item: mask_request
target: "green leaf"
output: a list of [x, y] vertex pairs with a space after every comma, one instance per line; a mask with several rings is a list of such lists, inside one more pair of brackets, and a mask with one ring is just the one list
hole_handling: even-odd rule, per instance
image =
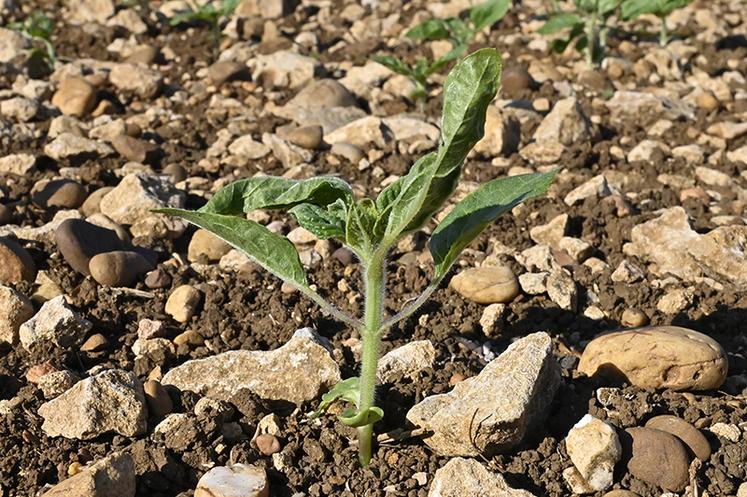
[[538, 29], [538, 33], [546, 35], [556, 33], [565, 29], [572, 28], [576, 26], [583, 26], [583, 21], [581, 17], [575, 14], [559, 14], [550, 18], [543, 26]]
[[483, 185], [456, 205], [437, 227], [432, 234], [429, 244], [436, 268], [436, 276], [440, 277], [446, 274], [461, 252], [497, 217], [524, 201], [545, 193], [555, 178], [556, 170], [548, 173], [529, 174], [496, 179]]
[[359, 411], [352, 408], [346, 409], [339, 417], [340, 421], [347, 426], [356, 427], [360, 427], [370, 425], [384, 418], [384, 413], [381, 408], [374, 406], [364, 411]]
[[459, 62], [448, 75], [444, 84], [444, 102], [442, 122], [441, 143], [438, 150], [423, 157], [415, 163], [408, 174], [383, 190], [377, 199], [376, 204], [380, 213], [376, 228], [377, 233], [382, 233], [384, 242], [387, 246], [405, 233], [418, 229], [438, 210], [453, 192], [459, 177], [463, 161], [470, 150], [483, 137], [486, 109], [496, 94], [500, 79], [501, 60], [495, 49], [481, 49]]
[[432, 74], [439, 71], [446, 65], [450, 62], [458, 59], [468, 50], [468, 46], [465, 44], [458, 44], [436, 61], [429, 67], [427, 71], [428, 75]]
[[398, 59], [392, 56], [386, 55], [381, 56], [376, 56], [372, 57], [372, 60], [386, 67], [392, 71], [398, 74], [413, 78], [415, 73], [411, 70], [408, 66]]
[[479, 31], [485, 28], [493, 25], [505, 16], [511, 6], [511, 0], [491, 0], [471, 9], [469, 15], [474, 31]]
[[616, 9], [617, 9], [621, 2], [621, 0], [599, 0], [597, 7], [597, 12], [602, 15], [605, 16], [611, 13]]
[[253, 221], [234, 216], [205, 212], [169, 208], [155, 210], [155, 212], [180, 217], [210, 232], [244, 253], [261, 266], [282, 280], [295, 284], [301, 287], [308, 287], [307, 279], [296, 249], [290, 241], [283, 236], [273, 233], [263, 226]]
[[292, 208], [289, 212], [294, 215], [300, 225], [315, 235], [318, 239], [324, 239], [335, 238], [339, 240], [344, 240], [345, 234], [345, 225], [347, 213], [347, 207], [340, 199], [338, 201], [325, 207], [321, 207], [313, 204], [300, 204]]
[[459, 18], [453, 17], [445, 20], [446, 23], [453, 39], [452, 42], [456, 41], [456, 45], [467, 45], [471, 41], [475, 34], [472, 28], [466, 23]]
[[230, 16], [235, 10], [238, 6], [242, 0], [222, 0], [221, 7], [220, 11], [222, 16]]
[[351, 377], [336, 384], [333, 388], [323, 395], [318, 408], [311, 416], [312, 419], [317, 418], [337, 400], [341, 400], [349, 403], [356, 404], [360, 396], [360, 377]]
[[349, 206], [346, 224], [345, 242], [360, 257], [365, 260], [373, 251], [380, 241], [378, 236], [376, 236], [375, 225], [378, 218], [378, 211], [374, 202], [370, 199], [363, 199], [358, 203], [354, 203]]
[[437, 19], [429, 19], [417, 25], [405, 33], [405, 36], [411, 39], [418, 40], [435, 40], [446, 39], [451, 35], [447, 25], [443, 20]]
[[225, 214], [234, 214], [247, 213], [257, 209], [286, 209], [305, 203], [323, 206], [342, 200], [347, 203], [352, 201], [352, 190], [346, 182], [337, 178], [324, 176], [305, 180], [295, 180], [272, 176], [264, 176], [240, 180], [230, 184], [218, 191], [208, 203], [199, 210], [203, 212]]

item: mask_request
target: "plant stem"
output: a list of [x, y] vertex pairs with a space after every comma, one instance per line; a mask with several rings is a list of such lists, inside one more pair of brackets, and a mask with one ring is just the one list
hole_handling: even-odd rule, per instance
[[660, 39], [659, 40], [660, 46], [665, 47], [668, 43], [669, 39], [669, 35], [666, 21], [666, 17], [661, 17]]
[[[364, 271], [365, 291], [365, 309], [364, 326], [362, 335], [363, 339], [362, 364], [360, 375], [360, 395], [357, 407], [359, 412], [366, 412], [375, 405], [375, 392], [377, 380], [377, 370], [383, 313], [385, 277], [384, 261], [382, 256], [374, 255]], [[366, 466], [370, 463], [372, 452], [372, 445], [373, 423], [358, 428], [359, 448], [359, 458], [361, 465]]]
[[596, 37], [596, 32], [597, 14], [595, 13], [591, 14], [587, 20], [585, 28], [587, 40], [586, 55], [586, 60], [588, 68], [592, 68], [594, 64], [594, 55], [597, 42]]

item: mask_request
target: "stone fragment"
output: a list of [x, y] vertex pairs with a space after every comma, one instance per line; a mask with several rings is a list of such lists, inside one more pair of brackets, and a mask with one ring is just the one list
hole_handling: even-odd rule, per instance
[[630, 283], [634, 283], [645, 279], [645, 272], [639, 267], [628, 260], [623, 259], [610, 277], [615, 282]]
[[621, 318], [621, 324], [626, 327], [633, 327], [635, 328], [644, 326], [648, 324], [649, 320], [648, 316], [644, 312], [639, 309], [631, 308], [626, 308], [623, 312]]
[[487, 337], [496, 334], [506, 308], [506, 304], [498, 303], [487, 305], [484, 309], [480, 319], [480, 325], [483, 332]]
[[45, 145], [44, 150], [44, 154], [53, 159], [59, 161], [79, 157], [89, 157], [99, 159], [107, 156], [113, 154], [113, 149], [104, 143], [86, 138], [67, 132], [63, 132], [56, 137], [53, 141]]
[[96, 23], [100, 24], [104, 24], [108, 18], [114, 15], [115, 11], [115, 5], [113, 0], [69, 0], [65, 2], [70, 10], [70, 21], [74, 24]]
[[323, 128], [319, 125], [309, 125], [307, 126], [301, 126], [290, 131], [287, 138], [290, 143], [309, 150], [317, 149], [322, 144], [323, 138]]
[[150, 99], [156, 97], [161, 90], [163, 83], [163, 77], [160, 72], [153, 70], [142, 64], [119, 63], [114, 65], [109, 75], [109, 80], [115, 87], [121, 91], [133, 93], [139, 97], [145, 99]]
[[598, 175], [587, 181], [567, 194], [563, 201], [568, 205], [571, 206], [581, 202], [589, 197], [605, 198], [617, 192], [609, 185], [605, 175]]
[[732, 225], [719, 227], [705, 234], [699, 234], [690, 227], [686, 211], [681, 207], [672, 207], [664, 211], [659, 217], [634, 227], [631, 231], [631, 242], [622, 247], [626, 254], [636, 256], [650, 263], [649, 270], [657, 276], [673, 275], [685, 281], [698, 282], [707, 277], [728, 284], [743, 286], [747, 285], [747, 253], [741, 248], [747, 246], [747, 226]]
[[25, 176], [33, 171], [35, 167], [36, 159], [33, 155], [27, 154], [13, 154], [0, 158], [0, 173], [5, 174], [11, 174], [19, 176]]
[[188, 322], [195, 314], [202, 299], [202, 293], [195, 288], [189, 285], [181, 285], [172, 291], [165, 305], [165, 312], [170, 315], [175, 320], [182, 323]]
[[227, 243], [206, 230], [198, 229], [193, 235], [188, 247], [188, 261], [195, 262], [204, 256], [208, 261], [218, 261], [231, 250], [231, 246]]
[[37, 273], [37, 269], [35, 264], [29, 253], [19, 244], [10, 238], [0, 237], [0, 284], [6, 284], [17, 283], [22, 281], [33, 282]]
[[153, 265], [141, 254], [133, 251], [126, 251], [121, 250], [98, 254], [92, 257], [89, 262], [89, 270], [91, 275], [99, 284], [114, 287], [126, 287], [132, 284], [140, 276], [153, 269]]
[[286, 16], [291, 14], [299, 3], [299, 0], [242, 0], [237, 7], [235, 14], [244, 17], [260, 17], [264, 19], [273, 19]]
[[56, 180], [42, 180], [36, 183], [31, 191], [31, 197], [34, 204], [45, 209], [55, 208], [72, 209], [78, 208], [85, 200], [87, 196], [87, 192], [84, 186], [77, 182], [67, 179], [60, 179]]
[[111, 143], [115, 150], [124, 158], [129, 161], [133, 161], [142, 164], [153, 162], [158, 152], [158, 146], [151, 142], [128, 136], [123, 133], [112, 138]]
[[270, 351], [254, 351], [240, 350], [225, 352], [208, 358], [189, 361], [169, 371], [162, 379], [163, 385], [173, 385], [182, 390], [187, 390], [227, 401], [241, 389], [248, 389], [263, 399], [282, 400], [298, 404], [314, 399], [340, 381], [340, 371], [328, 348], [328, 342], [310, 329], [297, 330], [292, 339], [280, 348]]
[[670, 415], [660, 415], [652, 418], [646, 422], [645, 427], [656, 429], [672, 434], [678, 438], [691, 450], [694, 455], [702, 461], [708, 461], [711, 454], [711, 448], [709, 442], [699, 430], [689, 423], [678, 417]]
[[173, 411], [173, 403], [165, 388], [157, 380], [149, 380], [143, 385], [145, 399], [146, 399], [149, 414], [156, 419], [162, 419]]
[[17, 31], [0, 27], [0, 63], [6, 63], [10, 62], [17, 57], [24, 54], [29, 45], [29, 41]]
[[501, 92], [506, 94], [512, 98], [514, 98], [524, 90], [528, 89], [532, 86], [533, 81], [531, 76], [525, 67], [521, 66], [510, 66], [502, 70], [501, 81]]
[[66, 262], [76, 271], [85, 275], [89, 274], [89, 262], [94, 256], [102, 253], [125, 249], [126, 245], [117, 235], [114, 231], [100, 227], [81, 219], [67, 219], [60, 224], [55, 231], [55, 241]]
[[59, 108], [62, 114], [78, 117], [83, 117], [92, 111], [96, 104], [96, 89], [84, 78], [76, 76], [72, 76], [62, 80], [57, 91], [52, 98], [52, 104]]
[[137, 436], [146, 430], [147, 413], [142, 387], [134, 373], [114, 369], [105, 371], [81, 381], [58, 397], [40, 406], [38, 412], [43, 419], [42, 430], [50, 437], [62, 436], [66, 438], [91, 439], [108, 432], [112, 432], [129, 437]]
[[252, 465], [235, 464], [227, 466], [217, 466], [206, 473], [200, 478], [193, 497], [269, 497], [269, 486], [265, 469]]
[[578, 305], [578, 288], [570, 272], [563, 268], [557, 268], [549, 273], [545, 284], [547, 293], [551, 300], [561, 308], [567, 310], [575, 310]]
[[710, 134], [726, 140], [733, 140], [747, 134], [747, 122], [740, 122], [726, 121], [713, 124], [708, 127], [706, 131]]
[[[660, 430], [649, 428], [637, 427], [625, 429], [625, 433], [630, 437], [630, 441], [624, 439], [631, 455], [627, 463], [628, 471], [634, 476], [646, 482], [671, 491], [679, 492], [684, 490], [689, 480], [689, 459], [684, 444], [675, 436]], [[662, 461], [666, 461], [666, 466], [662, 467]]]
[[36, 117], [39, 112], [40, 108], [39, 104], [37, 100], [23, 97], [15, 97], [0, 101], [0, 115], [13, 119], [20, 123], [25, 123], [30, 121]]
[[[619, 461], [622, 455], [622, 448], [617, 434], [614, 428], [608, 424], [587, 414], [570, 430], [565, 440], [567, 452], [573, 464], [573, 468], [568, 468], [580, 476], [586, 488], [590, 489], [590, 493], [607, 489], [613, 484], [613, 476], [615, 464]], [[587, 493], [587, 491], [578, 492], [574, 487], [574, 493]]]
[[728, 363], [725, 352], [717, 342], [706, 335], [684, 328], [672, 326], [657, 326], [609, 333], [599, 336], [589, 343], [583, 353], [577, 370], [589, 376], [599, 375], [615, 381], [625, 381], [641, 388], [669, 388], [675, 390], [708, 390], [718, 388], [726, 378]]
[[41, 390], [45, 399], [52, 399], [57, 397], [69, 389], [81, 379], [69, 370], [61, 370], [48, 373], [39, 378], [37, 385]]
[[65, 348], [81, 343], [92, 327], [92, 323], [82, 317], [68, 305], [65, 296], [61, 295], [44, 303], [35, 315], [20, 326], [19, 335], [21, 343], [25, 349], [30, 350], [37, 345], [48, 343]]
[[475, 145], [474, 150], [477, 153], [487, 157], [506, 156], [516, 152], [520, 143], [521, 135], [520, 122], [514, 117], [505, 115], [496, 107], [491, 105], [487, 108], [484, 135], [482, 139]]
[[511, 302], [519, 293], [519, 284], [512, 270], [506, 266], [483, 266], [462, 271], [451, 279], [451, 287], [466, 299], [482, 304], [503, 303]]
[[605, 493], [603, 497], [640, 497], [639, 494], [626, 490], [625, 490], [617, 489], [619, 490], [615, 490]]
[[211, 83], [216, 86], [220, 86], [227, 81], [230, 81], [241, 78], [243, 73], [248, 73], [248, 69], [246, 65], [238, 62], [225, 60], [220, 60], [208, 67], [208, 77]]
[[83, 467], [81, 471], [64, 480], [45, 492], [41, 497], [134, 497], [136, 490], [136, 475], [135, 464], [131, 455], [127, 453], [122, 452], [110, 455], [88, 466]]
[[459, 457], [450, 460], [436, 472], [427, 497], [464, 497], [468, 496], [491, 497], [535, 497], [533, 493], [523, 490], [515, 489], [509, 486], [501, 475], [490, 471], [479, 462], [473, 459], [467, 459]]
[[689, 117], [693, 115], [693, 110], [689, 105], [679, 101], [675, 101], [646, 92], [617, 90], [611, 98], [605, 101], [605, 106], [609, 109], [612, 121], [618, 123], [630, 119], [637, 119], [638, 124], [646, 124], [662, 118], [673, 119], [678, 119], [682, 117]]
[[251, 135], [244, 135], [233, 141], [228, 147], [229, 153], [247, 160], [253, 160], [261, 158], [269, 154], [271, 150], [270, 147], [260, 142], [254, 140]]
[[331, 145], [339, 143], [348, 143], [365, 150], [369, 148], [372, 144], [380, 148], [384, 147], [386, 143], [391, 137], [391, 130], [389, 130], [380, 118], [373, 116], [367, 116], [351, 122], [327, 134], [325, 132], [324, 141]]
[[587, 141], [591, 138], [591, 125], [589, 119], [584, 113], [579, 103], [575, 97], [568, 97], [557, 102], [550, 113], [543, 120], [533, 135], [535, 142], [550, 142], [559, 143], [565, 146], [569, 146], [575, 143]]
[[147, 217], [153, 216], [150, 210], [167, 207], [183, 208], [186, 198], [185, 193], [177, 188], [165, 177], [144, 173], [131, 173], [124, 177], [117, 186], [103, 197], [100, 202], [101, 212], [117, 223], [131, 225]]
[[733, 424], [725, 423], [721, 422], [717, 422], [712, 425], [708, 428], [710, 432], [716, 435], [721, 438], [728, 440], [729, 442], [736, 443], [740, 441], [741, 435], [741, 430], [737, 425]]
[[529, 335], [513, 343], [500, 356], [489, 363], [479, 375], [457, 383], [451, 392], [428, 397], [409, 410], [407, 420], [433, 434], [424, 440], [437, 454], [455, 456], [488, 456], [510, 449], [520, 442], [531, 427], [543, 417], [560, 383], [559, 367], [552, 355], [552, 340], [546, 333], [541, 332]]
[[22, 324], [33, 316], [34, 310], [32, 303], [26, 296], [10, 287], [0, 285], [0, 311], [0, 343], [5, 342], [14, 345], [18, 342], [19, 334], [19, 329]]
[[530, 236], [535, 243], [556, 247], [560, 241], [565, 235], [567, 230], [569, 216], [566, 214], [562, 214], [557, 216], [547, 223], [548, 224], [535, 226], [530, 229]]
[[412, 379], [416, 379], [419, 373], [423, 370], [433, 366], [436, 356], [436, 350], [430, 340], [418, 340], [397, 348], [387, 353], [379, 360], [377, 372], [379, 380], [384, 383], [391, 383], [401, 377], [406, 377]]
[[541, 295], [547, 291], [547, 283], [549, 272], [538, 272], [536, 273], [524, 273], [520, 275], [518, 279], [521, 287], [524, 292], [530, 295]]
[[262, 86], [269, 89], [280, 88], [296, 89], [302, 87], [314, 79], [315, 74], [321, 65], [315, 59], [286, 50], [282, 50], [268, 55], [258, 55], [246, 63], [252, 69], [252, 80], [261, 82]]

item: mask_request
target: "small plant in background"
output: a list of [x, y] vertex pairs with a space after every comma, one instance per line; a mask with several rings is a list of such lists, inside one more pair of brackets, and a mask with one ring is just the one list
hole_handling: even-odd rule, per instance
[[610, 28], [607, 22], [620, 5], [621, 0], [574, 0], [575, 10], [571, 12], [554, 11], [549, 14], [549, 20], [538, 30], [542, 34], [549, 35], [568, 30], [568, 36], [562, 39], [557, 39], [552, 42], [552, 49], [558, 52], [564, 51], [570, 43], [575, 42], [575, 49], [585, 54], [587, 65], [591, 67], [602, 60], [607, 43], [607, 39]]
[[51, 39], [54, 29], [54, 21], [44, 13], [37, 10], [31, 13], [24, 21], [10, 24], [8, 28], [18, 31], [35, 42], [39, 42], [43, 45], [44, 49], [36, 47], [32, 49], [32, 57], [38, 57], [45, 60], [50, 67], [54, 67], [57, 61], [55, 49]]
[[[457, 204], [432, 232], [429, 245], [435, 268], [432, 281], [418, 298], [387, 319], [384, 308], [388, 252], [402, 237], [421, 228], [438, 212], [455, 191], [466, 156], [483, 135], [487, 107], [495, 96], [500, 82], [501, 60], [495, 49], [482, 49], [460, 61], [445, 79], [440, 145], [438, 149], [417, 160], [408, 173], [386, 188], [374, 199], [355, 199], [350, 185], [338, 178], [329, 177], [295, 180], [278, 177], [257, 177], [238, 181], [223, 188], [200, 210], [162, 209], [156, 212], [178, 216], [209, 231], [245, 253], [258, 264], [298, 290], [335, 317], [358, 331], [363, 341], [362, 363], [359, 376], [344, 380], [324, 396], [320, 411], [338, 399], [354, 405], [340, 416], [341, 422], [358, 429], [360, 461], [365, 467], [371, 460], [373, 425], [385, 415], [375, 400], [378, 361], [382, 336], [390, 327], [413, 314], [437, 288], [463, 250], [498, 216], [524, 201], [544, 193], [553, 181], [556, 172], [505, 177], [487, 182]], [[256, 209], [287, 209], [301, 225], [321, 239], [335, 239], [354, 252], [361, 264], [364, 284], [365, 310], [361, 320], [331, 305], [310, 285], [296, 249], [290, 240], [245, 217]]]
[[621, 7], [621, 15], [623, 20], [633, 20], [642, 15], [647, 14], [652, 14], [656, 16], [660, 19], [660, 32], [659, 41], [661, 46], [665, 46], [669, 41], [669, 32], [666, 21], [667, 16], [676, 10], [684, 7], [689, 4], [692, 0], [623, 0]]
[[451, 41], [452, 49], [437, 60], [432, 62], [424, 58], [419, 58], [412, 67], [393, 56], [374, 56], [373, 60], [385, 66], [394, 72], [408, 77], [416, 87], [409, 97], [415, 100], [423, 100], [427, 98], [428, 88], [427, 81], [430, 76], [444, 68], [449, 62], [459, 59], [468, 49], [469, 45], [478, 32], [493, 25], [505, 16], [511, 5], [511, 0], [491, 0], [468, 10], [467, 21], [457, 17], [442, 19], [429, 19], [410, 29], [404, 36], [413, 40], [425, 41], [446, 40]]
[[169, 22], [171, 26], [177, 26], [184, 23], [192, 23], [201, 22], [206, 23], [210, 26], [215, 47], [219, 44], [221, 34], [220, 29], [220, 20], [224, 17], [230, 16], [234, 12], [241, 0], [221, 0], [220, 6], [216, 6], [216, 1], [212, 0], [195, 8], [190, 6], [188, 10], [179, 12], [171, 18]]

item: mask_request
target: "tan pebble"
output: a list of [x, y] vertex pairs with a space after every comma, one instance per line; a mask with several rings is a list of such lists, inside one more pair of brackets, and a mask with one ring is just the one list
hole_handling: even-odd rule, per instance
[[615, 490], [605, 493], [603, 497], [641, 497], [637, 494], [631, 491], [625, 490]]
[[512, 270], [506, 266], [486, 266], [482, 267], [467, 269], [454, 276], [451, 281], [451, 287], [467, 299], [480, 304], [505, 303], [511, 302], [519, 293], [519, 283]]
[[108, 345], [108, 341], [104, 335], [98, 333], [91, 336], [81, 345], [80, 350], [84, 352], [91, 352], [98, 351], [106, 349]]
[[460, 382], [465, 380], [466, 378], [465, 376], [460, 373], [454, 373], [451, 377], [449, 381], [449, 384], [453, 386]]
[[707, 461], [711, 453], [711, 448], [705, 436], [696, 428], [684, 420], [675, 416], [669, 415], [662, 415], [649, 419], [644, 426], [667, 432], [677, 437], [702, 461]]
[[258, 436], [254, 441], [257, 448], [263, 455], [268, 456], [279, 452], [282, 448], [280, 443], [278, 439], [274, 435], [268, 434], [263, 434]]
[[84, 467], [81, 463], [76, 461], [77, 462], [72, 462], [68, 467], [67, 472], [68, 476], [73, 476], [79, 473]]
[[624, 430], [631, 440], [630, 452], [632, 456], [627, 464], [629, 472], [637, 478], [665, 489], [678, 492], [683, 490], [689, 481], [689, 458], [684, 445], [678, 438], [671, 434], [657, 429], [637, 427]]
[[628, 308], [623, 311], [621, 319], [621, 324], [626, 327], [636, 328], [647, 325], [649, 323], [649, 319], [647, 315], [642, 311], [638, 309], [632, 308]]

